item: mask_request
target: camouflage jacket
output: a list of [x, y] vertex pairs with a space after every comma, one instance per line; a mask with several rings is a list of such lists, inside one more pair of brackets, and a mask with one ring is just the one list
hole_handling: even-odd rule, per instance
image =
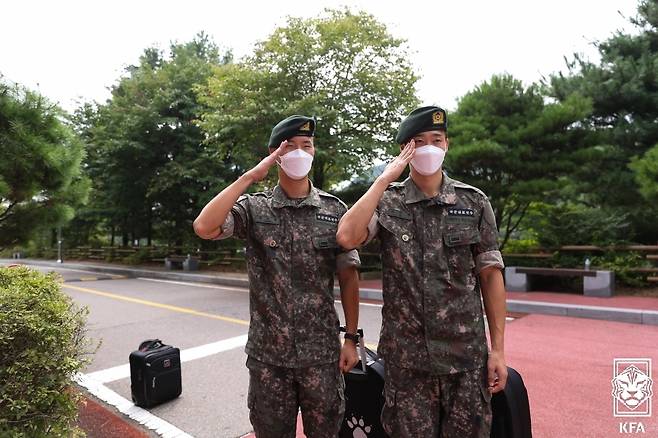
[[487, 197], [478, 189], [450, 178], [444, 174], [442, 185], [436, 198], [428, 198], [410, 178], [401, 183], [394, 183], [387, 188], [370, 223], [368, 241], [378, 235], [380, 240], [383, 266], [383, 321], [378, 352], [388, 361], [404, 368], [423, 369], [440, 375], [475, 369], [486, 365], [487, 347], [478, 274], [484, 267], [494, 266], [503, 269], [503, 259], [498, 249], [495, 217]]
[[337, 223], [347, 208], [339, 199], [312, 186], [309, 196], [301, 200], [289, 199], [278, 184], [271, 192], [244, 195], [239, 198], [222, 228], [224, 238], [232, 236], [246, 240], [247, 265], [250, 288], [250, 323], [248, 341], [245, 349], [248, 355], [262, 362], [290, 368], [301, 367], [337, 361], [340, 350], [338, 331], [339, 323], [334, 304], [334, 274], [347, 267], [361, 265], [356, 250], [344, 252], [336, 243]]

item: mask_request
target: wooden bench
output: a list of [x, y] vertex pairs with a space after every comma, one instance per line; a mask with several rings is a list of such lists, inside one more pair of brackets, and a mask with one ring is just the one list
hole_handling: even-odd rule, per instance
[[172, 270], [174, 267], [174, 265], [180, 265], [184, 271], [194, 271], [198, 270], [199, 266], [199, 259], [188, 254], [187, 256], [175, 255], [168, 255], [164, 260], [166, 270]]
[[529, 291], [530, 287], [528, 276], [536, 275], [555, 276], [575, 276], [583, 278], [583, 292], [585, 296], [610, 297], [614, 294], [614, 271], [556, 268], [512, 267], [505, 268], [505, 269], [505, 276], [506, 290], [514, 292], [525, 292]]

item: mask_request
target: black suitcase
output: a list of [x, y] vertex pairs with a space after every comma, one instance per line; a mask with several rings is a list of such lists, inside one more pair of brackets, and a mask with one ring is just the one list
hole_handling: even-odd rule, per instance
[[[384, 405], [383, 391], [384, 387], [384, 363], [377, 353], [365, 347], [363, 336], [363, 330], [359, 328], [358, 332], [360, 336], [358, 351], [361, 359], [351, 371], [345, 374], [345, 416], [339, 434], [340, 438], [366, 437], [371, 438], [388, 437], [381, 426], [381, 412]], [[340, 331], [344, 331], [343, 326]]]
[[493, 395], [491, 402], [493, 415], [492, 424], [491, 438], [532, 438], [530, 410], [527, 391], [522, 378], [516, 370], [508, 366], [508, 376], [505, 389]]
[[163, 344], [158, 338], [141, 342], [138, 350], [132, 352], [129, 357], [131, 377], [131, 390], [133, 403], [138, 406], [148, 408], [177, 397], [182, 393], [180, 352], [178, 348]]

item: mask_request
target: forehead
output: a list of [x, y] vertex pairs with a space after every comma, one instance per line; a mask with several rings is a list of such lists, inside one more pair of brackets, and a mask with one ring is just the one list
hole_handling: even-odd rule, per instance
[[445, 137], [445, 132], [440, 130], [431, 130], [433, 131], [428, 131], [419, 133], [415, 135], [414, 134], [414, 138], [423, 137]]
[[290, 143], [296, 143], [313, 142], [313, 137], [307, 136], [302, 136], [304, 135], [300, 136], [294, 136], [288, 139], [289, 144]]

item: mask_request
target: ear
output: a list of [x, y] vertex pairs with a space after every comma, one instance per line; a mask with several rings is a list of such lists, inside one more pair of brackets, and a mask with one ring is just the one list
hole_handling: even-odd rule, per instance
[[449, 139], [447, 136], [445, 140], [446, 148], [446, 152], [448, 151], [449, 147]]

